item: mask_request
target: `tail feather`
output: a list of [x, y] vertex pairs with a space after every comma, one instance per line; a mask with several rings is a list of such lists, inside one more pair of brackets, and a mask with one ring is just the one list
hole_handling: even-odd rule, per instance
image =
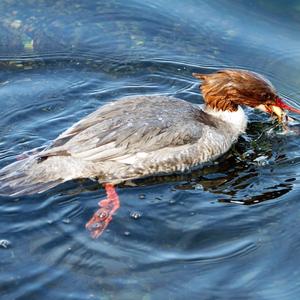
[[[17, 196], [28, 194], [40, 193], [45, 191], [63, 182], [63, 179], [59, 178], [49, 178], [42, 176], [37, 175], [47, 172], [44, 166], [38, 164], [35, 157], [28, 157], [28, 158], [15, 162], [7, 166], [0, 170], [0, 195]], [[32, 171], [31, 171], [33, 168], [38, 171], [34, 176]]]

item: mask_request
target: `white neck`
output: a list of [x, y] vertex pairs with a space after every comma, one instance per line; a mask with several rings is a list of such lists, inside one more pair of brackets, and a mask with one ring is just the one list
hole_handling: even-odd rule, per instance
[[233, 112], [229, 111], [225, 111], [213, 109], [206, 105], [204, 105], [203, 110], [207, 113], [211, 115], [224, 121], [225, 122], [230, 124], [236, 130], [240, 133], [241, 133], [245, 132], [247, 125], [247, 117], [245, 114], [244, 110], [239, 106], [238, 105], [238, 110]]

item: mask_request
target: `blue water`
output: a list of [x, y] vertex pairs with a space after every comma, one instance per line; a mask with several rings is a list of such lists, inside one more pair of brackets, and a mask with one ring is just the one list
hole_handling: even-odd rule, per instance
[[[298, 267], [300, 260], [300, 205], [298, 193], [300, 186], [300, 174], [299, 135], [283, 135], [275, 130], [272, 121], [262, 114], [256, 115], [247, 109], [250, 122], [247, 132], [225, 156], [205, 168], [184, 174], [138, 180], [135, 187], [120, 185], [118, 189], [121, 201], [121, 207], [106, 231], [98, 240], [92, 240], [84, 226], [97, 207], [98, 201], [104, 197], [104, 190], [97, 183], [89, 181], [68, 182], [40, 195], [0, 198], [0, 238], [11, 242], [7, 248], [0, 245], [0, 298], [5, 300], [20, 299], [30, 300], [41, 299], [143, 299], [300, 299], [300, 274]], [[149, 94], [171, 95], [196, 103], [202, 103], [196, 80], [191, 76], [192, 72], [210, 72], [224, 67], [244, 68], [261, 73], [273, 82], [281, 96], [296, 107], [300, 107], [300, 1], [237, 1], [221, 0], [207, 1], [185, 0], [128, 1], [30, 0], [6, 0], [0, 2], [0, 168], [14, 161], [20, 153], [46, 144], [79, 119], [109, 101], [126, 95]], [[131, 218], [132, 214], [142, 215], [137, 219]]]

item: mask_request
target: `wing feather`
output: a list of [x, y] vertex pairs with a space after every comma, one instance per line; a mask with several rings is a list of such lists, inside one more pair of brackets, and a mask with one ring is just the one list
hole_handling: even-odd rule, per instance
[[61, 134], [53, 143], [52, 147], [43, 153], [43, 155], [49, 155], [63, 151], [74, 157], [94, 162], [109, 160], [126, 161], [130, 161], [130, 157], [135, 156], [139, 152], [144, 157], [148, 153], [168, 147], [176, 147], [197, 142], [203, 134], [203, 127], [213, 124], [211, 118], [199, 108], [185, 101], [175, 98], [160, 96], [140, 96], [138, 97], [128, 97], [106, 105], [86, 117]]

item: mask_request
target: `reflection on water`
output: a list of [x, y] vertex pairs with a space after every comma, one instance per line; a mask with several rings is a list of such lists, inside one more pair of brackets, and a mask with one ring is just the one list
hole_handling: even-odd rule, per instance
[[[133, 185], [123, 184], [118, 187], [122, 205], [109, 228], [98, 241], [91, 240], [84, 227], [104, 193], [97, 183], [89, 181], [68, 182], [40, 195], [17, 197], [0, 197], [0, 239], [9, 241], [7, 248], [0, 245], [0, 296], [4, 299], [181, 299], [188, 297], [195, 299], [298, 299], [300, 294], [298, 265], [300, 244], [298, 232], [299, 146], [299, 122], [291, 128], [291, 134], [283, 134], [266, 116], [247, 110], [250, 122], [247, 132], [230, 151], [216, 162], [187, 173], [137, 180]], [[281, 96], [298, 108], [300, 76], [299, 1], [201, 1], [190, 0], [184, 1], [86, 1], [6, 0], [1, 2], [0, 41], [0, 167], [14, 161], [19, 153], [43, 146], [76, 121], [112, 99], [139, 94], [161, 94], [172, 95], [194, 103], [202, 103], [197, 84], [190, 74], [195, 71], [208, 73], [222, 67], [246, 68], [266, 75], [276, 86]]]

